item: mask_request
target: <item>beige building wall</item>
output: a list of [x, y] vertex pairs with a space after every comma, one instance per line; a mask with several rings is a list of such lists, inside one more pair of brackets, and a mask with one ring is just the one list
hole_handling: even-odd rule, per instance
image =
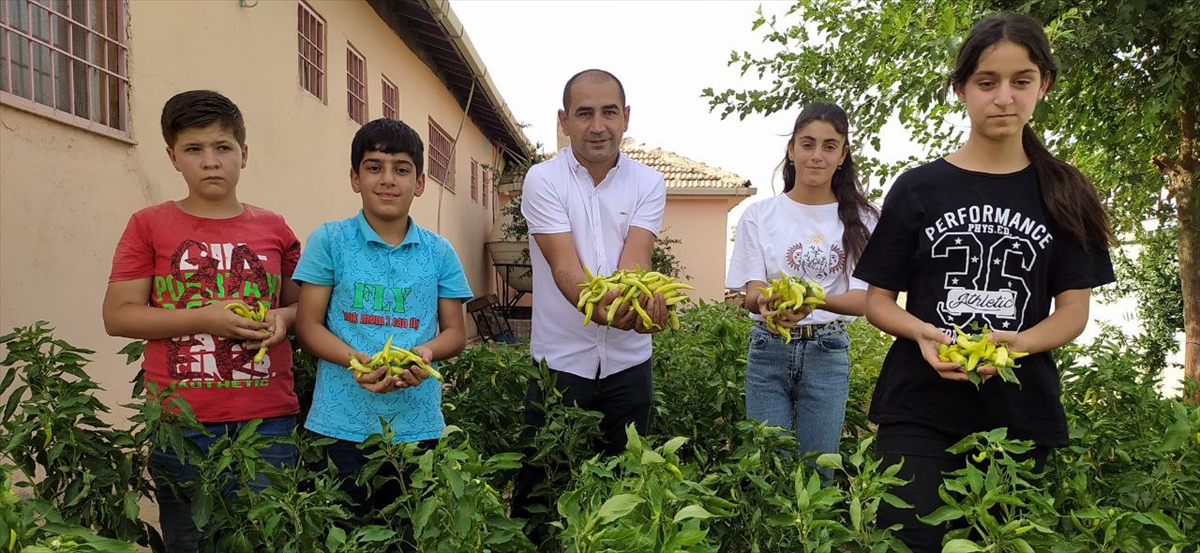
[[687, 196], [668, 194], [660, 238], [679, 238], [682, 242], [671, 246], [672, 252], [684, 267], [685, 280], [695, 287], [695, 291], [688, 293], [695, 299], [703, 299], [707, 302], [718, 302], [723, 300], [725, 292], [725, 275], [726, 271], [725, 248], [727, 238], [728, 212], [735, 199], [727, 196]]
[[295, 0], [269, 0], [244, 9], [237, 1], [173, 1], [127, 2], [131, 140], [120, 141], [1, 104], [0, 113], [0, 333], [41, 320], [51, 321], [59, 338], [96, 351], [90, 369], [108, 393], [100, 399], [112, 407], [128, 398], [129, 381], [135, 371], [114, 353], [130, 340], [105, 335], [100, 310], [115, 244], [133, 210], [186, 195], [186, 185], [168, 161], [158, 125], [162, 104], [176, 92], [199, 88], [215, 89], [230, 97], [245, 113], [250, 159], [238, 185], [240, 199], [282, 213], [302, 241], [322, 222], [352, 216], [362, 204], [349, 188], [349, 145], [359, 125], [347, 116], [346, 49], [348, 41], [366, 59], [368, 118], [381, 117], [381, 74], [399, 87], [399, 115], [427, 139], [430, 116], [452, 136], [460, 132], [455, 161], [456, 194], [428, 178], [425, 194], [415, 202], [412, 213], [418, 224], [443, 234], [455, 245], [475, 293], [486, 291], [491, 271], [482, 246], [491, 224], [491, 210], [470, 201], [470, 160], [495, 164], [495, 152], [438, 79], [379, 18], [366, 2], [347, 0], [314, 1], [307, 4], [326, 22], [326, 104], [299, 86]]

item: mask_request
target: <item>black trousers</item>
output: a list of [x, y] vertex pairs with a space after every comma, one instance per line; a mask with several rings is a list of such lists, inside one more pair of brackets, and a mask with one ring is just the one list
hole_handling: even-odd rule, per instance
[[[945, 478], [945, 474], [965, 467], [966, 455], [955, 455], [945, 451], [964, 437], [947, 434], [922, 425], [903, 423], [879, 425], [875, 447], [877, 456], [883, 461], [881, 469], [903, 461], [903, 465], [896, 476], [909, 482], [901, 487], [892, 489], [891, 493], [912, 505], [913, 509], [901, 509], [882, 502], [878, 512], [878, 527], [883, 528], [899, 523], [904, 527], [896, 535], [915, 553], [941, 553], [943, 536], [950, 530], [966, 523], [960, 519], [950, 524], [935, 526], [918, 521], [917, 516], [926, 516], [944, 504], [938, 494], [938, 490]], [[1048, 448], [1038, 447], [1020, 457], [1036, 459], [1035, 471], [1044, 469]]]
[[[648, 429], [653, 394], [651, 364], [649, 360], [602, 379], [591, 379], [560, 371], [550, 370], [556, 378], [555, 387], [562, 395], [562, 403], [602, 413], [603, 418], [600, 424], [602, 435], [601, 443], [597, 444], [597, 451], [602, 451], [607, 455], [615, 455], [624, 451], [627, 439], [625, 427], [632, 422], [641, 434]], [[548, 476], [544, 467], [531, 465], [526, 460], [516, 476], [512, 501], [512, 518], [531, 518], [527, 507], [536, 499], [530, 497], [532, 490]], [[537, 379], [530, 378], [525, 399], [525, 417], [527, 443], [531, 443], [536, 431], [546, 423], [546, 414], [541, 405], [544, 400], [541, 384]], [[536, 498], [540, 504], [544, 499], [547, 509], [554, 509], [556, 498]], [[534, 452], [528, 451], [525, 459], [530, 458]]]

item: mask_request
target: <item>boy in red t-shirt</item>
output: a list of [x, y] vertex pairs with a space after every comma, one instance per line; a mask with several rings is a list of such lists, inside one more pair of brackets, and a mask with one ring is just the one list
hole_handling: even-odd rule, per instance
[[[299, 407], [293, 388], [292, 351], [286, 336], [294, 321], [299, 289], [291, 278], [300, 254], [300, 242], [279, 214], [238, 201], [236, 187], [248, 156], [243, 115], [229, 99], [213, 91], [188, 91], [176, 95], [164, 104], [161, 126], [169, 159], [185, 180], [189, 191], [183, 200], [166, 202], [135, 211], [117, 245], [103, 307], [103, 319], [108, 335], [147, 340], [142, 366], [146, 380], [164, 389], [173, 384], [211, 436], [187, 429], [181, 431], [204, 451], [223, 435], [235, 436], [249, 420], [263, 419], [257, 431], [266, 436], [291, 437]], [[183, 459], [166, 447], [153, 447], [149, 473], [155, 479], [164, 541], [168, 552], [196, 551], [205, 534], [192, 519], [190, 487], [171, 488], [195, 480], [197, 459]], [[277, 443], [262, 451], [262, 457], [277, 466], [296, 462], [295, 444]], [[268, 309], [262, 323], [236, 314], [225, 307], [239, 301], [256, 311], [262, 301]], [[250, 485], [259, 490], [269, 483], [262, 477]], [[254, 359], [260, 347], [267, 349], [261, 359]]]

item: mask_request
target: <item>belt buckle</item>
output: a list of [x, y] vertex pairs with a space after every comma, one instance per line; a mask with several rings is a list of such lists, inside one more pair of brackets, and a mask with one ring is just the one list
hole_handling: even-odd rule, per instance
[[805, 340], [811, 340], [815, 334], [814, 325], [799, 325], [801, 330], [798, 336], [793, 336], [800, 339]]

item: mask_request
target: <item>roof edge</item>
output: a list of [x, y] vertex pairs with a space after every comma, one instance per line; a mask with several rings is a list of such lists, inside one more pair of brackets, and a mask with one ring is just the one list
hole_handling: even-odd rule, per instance
[[506, 130], [518, 139], [527, 150], [520, 152], [510, 152], [520, 158], [528, 158], [532, 153], [533, 148], [532, 144], [500, 93], [498, 88], [490, 76], [487, 68], [471, 41], [462, 23], [454, 12], [448, 0], [420, 0], [430, 15], [442, 29], [445, 35], [452, 43], [463, 62], [470, 70], [474, 78], [481, 88], [480, 92], [504, 120]]

